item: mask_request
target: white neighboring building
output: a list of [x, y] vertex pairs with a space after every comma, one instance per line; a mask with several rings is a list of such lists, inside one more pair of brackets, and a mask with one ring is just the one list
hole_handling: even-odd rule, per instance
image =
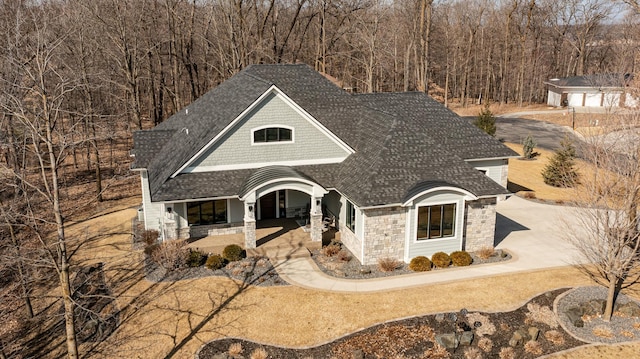
[[554, 78], [544, 83], [548, 86], [548, 99], [547, 104], [556, 107], [603, 107], [607, 108], [616, 107], [638, 107], [638, 98], [633, 96], [629, 90], [633, 75], [629, 74], [592, 74], [594, 75], [578, 76], [563, 78]]

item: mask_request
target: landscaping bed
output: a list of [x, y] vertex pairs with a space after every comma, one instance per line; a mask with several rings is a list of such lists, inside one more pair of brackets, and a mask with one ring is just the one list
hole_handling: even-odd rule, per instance
[[[580, 346], [585, 343], [568, 334], [556, 320], [556, 316], [552, 311], [554, 300], [568, 289], [559, 289], [536, 296], [520, 308], [509, 312], [487, 313], [473, 312], [462, 309], [457, 312], [440, 313], [393, 321], [371, 327], [316, 347], [296, 349], [272, 346], [234, 338], [227, 338], [210, 342], [201, 348], [198, 354], [199, 359], [244, 358], [336, 358], [340, 359], [365, 358], [497, 358], [533, 358]], [[452, 341], [458, 341], [458, 345], [448, 348], [444, 347]], [[640, 328], [634, 334], [640, 335]], [[257, 350], [263, 353], [254, 354]]]
[[[396, 262], [393, 270], [379, 264], [367, 265], [362, 265], [345, 246], [341, 245], [340, 242], [335, 242], [327, 246], [311, 251], [311, 257], [321, 271], [328, 275], [339, 278], [360, 279], [366, 279], [377, 278], [417, 273], [409, 268], [409, 264], [401, 262]], [[485, 253], [481, 255], [477, 253], [469, 252], [472, 259], [471, 265], [475, 265], [500, 262], [509, 260], [513, 257], [507, 252], [502, 250], [495, 250], [490, 253]], [[452, 265], [448, 268], [440, 268], [434, 266], [429, 270], [434, 271], [446, 270], [456, 266]], [[334, 245], [341, 248], [328, 252], [327, 247]]]

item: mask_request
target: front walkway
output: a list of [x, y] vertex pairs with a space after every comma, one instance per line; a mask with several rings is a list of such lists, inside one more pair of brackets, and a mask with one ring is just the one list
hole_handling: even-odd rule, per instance
[[578, 259], [577, 253], [563, 236], [571, 226], [575, 224], [574, 208], [563, 206], [556, 206], [537, 203], [514, 196], [498, 204], [498, 215], [496, 233], [496, 247], [507, 250], [513, 255], [513, 259], [507, 262], [449, 269], [391, 277], [363, 280], [350, 280], [331, 277], [320, 271], [309, 257], [288, 258], [277, 260], [274, 264], [282, 278], [292, 284], [312, 289], [342, 292], [371, 292], [393, 290], [416, 286], [519, 272], [571, 265]]

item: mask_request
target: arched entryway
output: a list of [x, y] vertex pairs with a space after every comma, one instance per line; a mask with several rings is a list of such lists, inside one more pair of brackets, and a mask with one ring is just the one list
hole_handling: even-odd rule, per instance
[[304, 207], [308, 206], [307, 213], [310, 226], [310, 237], [312, 241], [322, 241], [322, 199], [328, 191], [306, 175], [290, 167], [282, 166], [271, 166], [258, 169], [246, 180], [240, 192], [240, 200], [244, 202], [244, 220], [245, 248], [256, 248], [256, 220], [263, 220], [268, 219], [294, 217], [298, 206], [289, 205], [291, 201], [287, 199], [287, 194], [291, 200], [292, 194], [301, 195], [309, 200], [304, 201]]

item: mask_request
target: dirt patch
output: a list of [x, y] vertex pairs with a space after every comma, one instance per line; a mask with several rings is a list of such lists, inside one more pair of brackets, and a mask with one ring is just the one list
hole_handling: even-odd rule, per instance
[[[248, 358], [254, 351], [262, 349], [272, 358], [340, 358], [349, 359], [360, 353], [366, 358], [390, 358], [394, 357], [413, 358], [467, 358], [473, 353], [478, 353], [475, 357], [500, 357], [501, 352], [512, 352], [514, 358], [532, 358], [579, 346], [585, 344], [570, 336], [554, 322], [547, 323], [537, 319], [536, 312], [544, 308], [549, 311], [556, 297], [566, 290], [561, 289], [542, 294], [532, 299], [525, 305], [513, 311], [494, 313], [470, 312], [464, 309], [457, 312], [442, 313], [399, 320], [377, 325], [317, 347], [301, 349], [286, 348], [261, 344], [249, 341], [229, 338], [212, 342], [205, 345], [199, 353], [201, 359], [213, 358], [222, 353], [227, 353], [236, 342], [242, 346], [242, 354], [235, 358]], [[455, 348], [445, 349], [437, 338], [444, 334], [452, 334], [460, 337], [463, 332], [474, 334], [470, 344], [461, 343]], [[514, 341], [513, 337], [521, 333], [524, 338]]]

